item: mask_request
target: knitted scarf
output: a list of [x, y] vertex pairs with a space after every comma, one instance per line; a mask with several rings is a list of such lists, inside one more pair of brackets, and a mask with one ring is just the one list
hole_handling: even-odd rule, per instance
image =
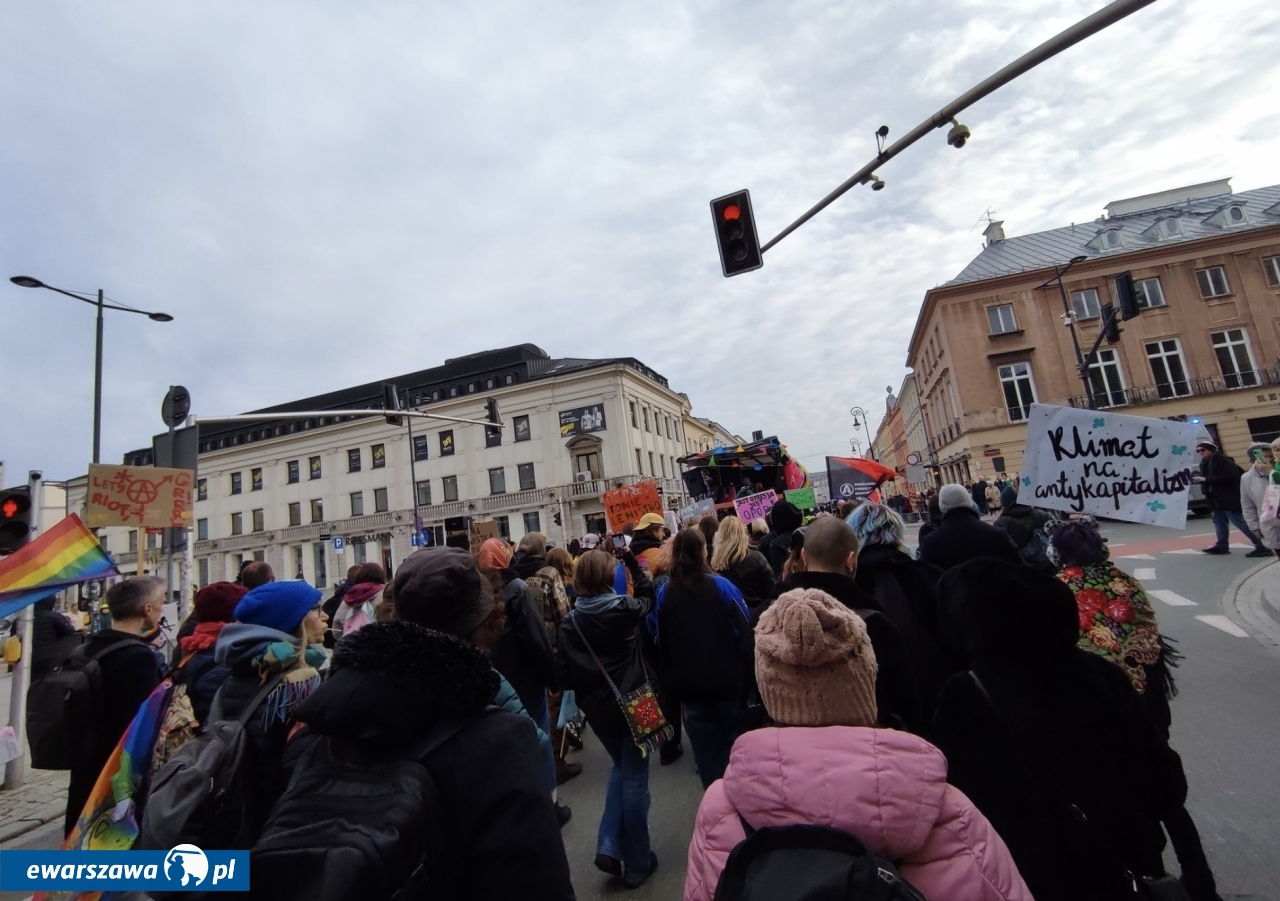
[[304, 652], [294, 643], [283, 641], [267, 643], [262, 651], [251, 660], [263, 682], [273, 674], [284, 672], [284, 677], [279, 686], [268, 695], [261, 707], [261, 720], [264, 730], [273, 721], [284, 722], [289, 719], [297, 705], [308, 696], [320, 684], [321, 678], [318, 671], [327, 661], [328, 656], [322, 648], [308, 646]]
[[184, 655], [215, 646], [222, 629], [228, 624], [220, 622], [206, 622], [197, 624], [193, 633], [180, 639], [179, 644]]

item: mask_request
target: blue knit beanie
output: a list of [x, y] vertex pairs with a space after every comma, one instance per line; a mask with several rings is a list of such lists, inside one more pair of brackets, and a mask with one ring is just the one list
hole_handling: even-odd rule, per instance
[[235, 618], [237, 622], [263, 626], [287, 633], [293, 633], [305, 617], [319, 602], [322, 595], [320, 591], [304, 581], [276, 581], [259, 586], [246, 594], [235, 607]]

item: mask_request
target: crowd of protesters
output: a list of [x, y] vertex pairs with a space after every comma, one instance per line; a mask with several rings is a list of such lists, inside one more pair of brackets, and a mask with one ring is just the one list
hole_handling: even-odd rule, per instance
[[[428, 897], [412, 890], [429, 861], [431, 897], [565, 899], [575, 897], [560, 831], [573, 815], [557, 788], [583, 771], [570, 754], [591, 739], [602, 745], [610, 765], [595, 842], [594, 866], [626, 889], [645, 884], [660, 864], [649, 837], [651, 761], [668, 766], [689, 747], [704, 792], [686, 862], [685, 899], [712, 899], [736, 850], [764, 827], [819, 826], [853, 837], [929, 899], [1127, 899], [1164, 879], [1166, 833], [1179, 862], [1181, 885], [1194, 901], [1215, 901], [1217, 890], [1186, 805], [1187, 779], [1169, 742], [1178, 655], [1139, 583], [1113, 565], [1097, 525], [1087, 518], [1059, 519], [1020, 501], [1015, 481], [950, 485], [915, 501], [848, 505], [810, 520], [784, 499], [760, 522], [709, 514], [673, 532], [662, 515], [648, 514], [624, 530], [552, 547], [544, 534], [484, 541], [476, 550], [428, 547], [408, 556], [391, 579], [376, 563], [354, 566], [327, 601], [305, 581], [277, 581], [264, 563], [200, 590], [171, 660], [161, 662], [142, 639], [155, 626], [164, 586], [146, 577], [118, 583], [106, 594], [113, 625], [88, 643], [91, 656], [119, 643], [127, 651], [101, 657], [102, 707], [96, 746], [71, 773], [66, 826], [73, 847], [92, 823], [92, 790], [141, 705], [160, 690], [189, 703], [196, 725], [237, 719], [244, 727], [250, 791], [237, 841], [260, 857], [264, 881], [303, 794], [334, 799], [335, 810], [307, 814], [323, 857], [328, 819], [345, 822], [340, 781], [355, 767], [367, 781], [415, 778], [431, 786], [420, 823], [396, 831], [379, 853], [403, 856], [397, 897]], [[1225, 510], [1219, 538], [1239, 516], [1261, 546], [1280, 547], [1280, 539], [1258, 529], [1254, 479], [1230, 473], [1211, 449], [1201, 470]], [[924, 521], [913, 554], [901, 512], [915, 507]], [[322, 877], [308, 872], [276, 896], [303, 897]], [[352, 853], [336, 840], [322, 866], [341, 869]], [[145, 815], [165, 770], [132, 800]], [[1264, 480], [1275, 456], [1264, 446], [1251, 456]]]

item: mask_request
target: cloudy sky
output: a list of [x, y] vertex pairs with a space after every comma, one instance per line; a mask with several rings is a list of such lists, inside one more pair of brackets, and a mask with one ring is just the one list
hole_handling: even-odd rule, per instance
[[[557, 356], [637, 356], [691, 396], [695, 411], [741, 432], [777, 433], [803, 458], [848, 451], [853, 403], [881, 412], [885, 386], [901, 384], [907, 340], [925, 290], [956, 275], [981, 247], [980, 215], [993, 207], [1012, 236], [1094, 217], [1113, 199], [1229, 176], [1236, 191], [1280, 182], [1280, 7], [1272, 0], [1161, 0], [989, 97], [962, 115], [974, 138], [957, 153], [939, 131], [884, 167], [887, 190], [856, 189], [769, 253], [763, 270], [726, 281], [719, 272], [707, 201], [748, 186], [763, 236], [772, 235], [874, 155], [874, 129], [888, 123], [893, 140], [977, 81], [1101, 5], [1101, 0], [911, 0], [891, 4], [800, 2], [499, 3], [467, 4], [262, 0], [210, 3], [41, 1], [7, 5], [0, 68], [0, 275], [24, 274], [176, 316], [167, 326], [123, 313], [107, 315], [103, 459], [114, 460], [162, 428], [157, 405], [170, 383], [188, 386], [201, 413], [242, 411], [425, 367], [461, 353], [531, 341]], [[38, 466], [52, 479], [83, 473], [91, 445], [93, 319], [88, 305], [0, 282], [0, 324], [7, 377], [0, 398], [0, 452], [12, 484]]]

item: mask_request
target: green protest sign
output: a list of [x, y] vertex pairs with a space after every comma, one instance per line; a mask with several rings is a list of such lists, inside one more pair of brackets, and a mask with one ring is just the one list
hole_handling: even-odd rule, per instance
[[813, 488], [802, 488], [800, 489], [789, 490], [785, 492], [785, 499], [801, 510], [811, 509], [817, 506], [815, 494]]

